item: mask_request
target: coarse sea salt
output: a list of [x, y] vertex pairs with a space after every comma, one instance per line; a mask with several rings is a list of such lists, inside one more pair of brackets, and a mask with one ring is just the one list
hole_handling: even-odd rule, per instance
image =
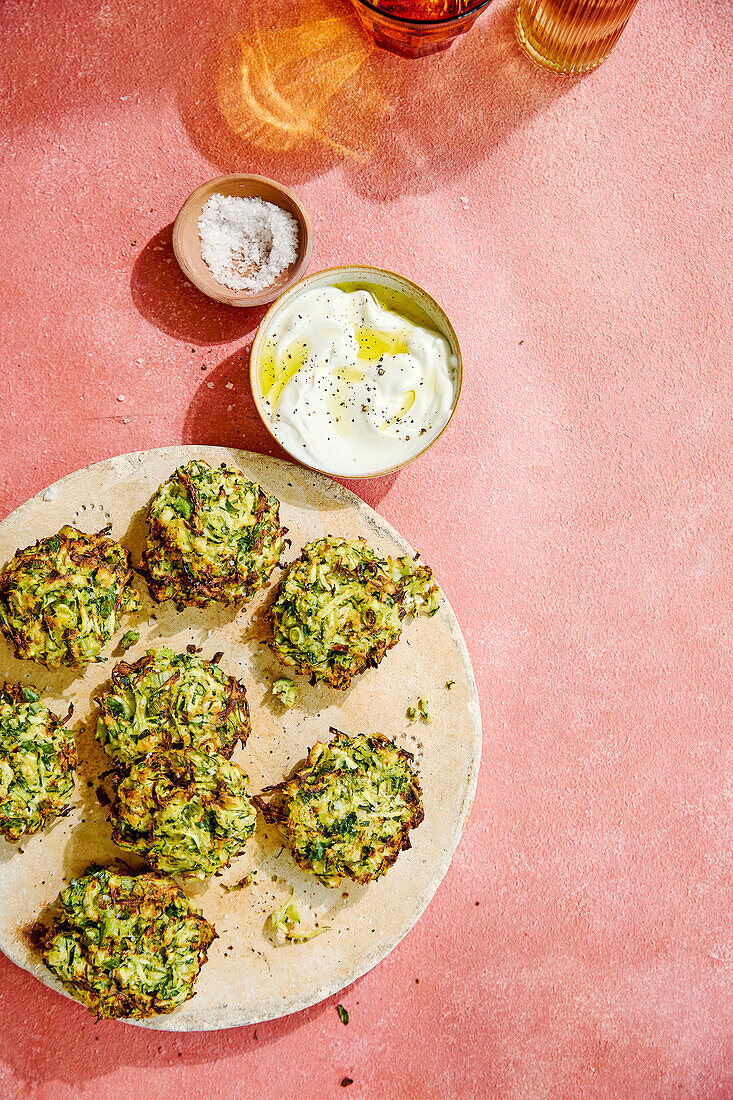
[[291, 214], [275, 205], [258, 198], [247, 198], [213, 194], [204, 205], [198, 221], [202, 257], [215, 280], [233, 290], [261, 291], [272, 285], [278, 276], [296, 260], [298, 248], [298, 224]]

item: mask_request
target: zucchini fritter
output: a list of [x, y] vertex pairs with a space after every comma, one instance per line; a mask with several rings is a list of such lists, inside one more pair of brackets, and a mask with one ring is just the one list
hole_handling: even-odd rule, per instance
[[50, 925], [36, 928], [35, 937], [45, 964], [74, 997], [99, 1018], [143, 1018], [170, 1012], [194, 995], [193, 987], [216, 933], [212, 925], [193, 907], [178, 885], [154, 875], [128, 875], [93, 866], [61, 891]]
[[55, 818], [68, 812], [74, 788], [74, 774], [77, 758], [73, 736], [59, 719], [40, 702], [38, 693], [32, 688], [6, 683], [0, 690], [0, 833], [10, 842], [38, 831]]
[[133, 762], [128, 772], [118, 772], [109, 814], [113, 827], [113, 839], [123, 850], [137, 852], [159, 873], [199, 878], [214, 874], [238, 855], [255, 829], [256, 813], [246, 791], [247, 776], [238, 766], [217, 755], [208, 755], [188, 750], [152, 753]]
[[85, 534], [69, 526], [63, 526], [57, 535], [40, 540], [34, 546], [19, 550], [0, 572], [0, 627], [19, 658], [33, 660], [51, 669], [63, 665], [80, 669], [99, 660], [101, 652], [117, 628], [122, 614], [139, 608], [139, 597], [130, 583], [132, 575], [127, 551], [104, 530], [94, 534]]
[[379, 664], [387, 650], [396, 644], [400, 637], [404, 616], [422, 611], [431, 616], [437, 611], [439, 593], [431, 570], [409, 558], [381, 559], [362, 539], [351, 541], [330, 535], [304, 546], [300, 556], [288, 568], [278, 587], [275, 600], [266, 613], [273, 635], [268, 645], [282, 662], [309, 676], [312, 684], [320, 681], [337, 688], [347, 688], [353, 676]]
[[423, 821], [422, 793], [418, 777], [411, 763], [412, 756], [381, 735], [368, 736], [361, 734], [351, 737], [332, 728], [333, 738], [328, 745], [319, 742], [313, 746], [305, 763], [287, 780], [262, 792], [272, 794], [268, 804], [257, 800], [266, 820], [277, 825], [296, 862], [304, 871], [312, 873], [327, 887], [337, 887], [343, 875], [363, 884], [381, 876], [392, 866], [401, 851], [410, 848], [409, 831]]
[[179, 608], [186, 606], [204, 607], [214, 602], [243, 604], [263, 587], [283, 552], [285, 529], [279, 524], [279, 502], [235, 468], [224, 465], [214, 470], [206, 462], [194, 460], [177, 469], [171, 477], [159, 487], [148, 509], [149, 536], [143, 558], [151, 594], [159, 602], [171, 598]]
[[237, 742], [245, 743], [250, 731], [249, 712], [244, 685], [222, 671], [214, 661], [207, 661], [195, 655], [173, 653], [169, 648], [149, 651], [134, 664], [119, 662], [112, 672], [111, 687], [98, 698], [97, 738], [107, 754], [125, 763], [152, 751], [175, 749], [189, 749], [231, 757]]

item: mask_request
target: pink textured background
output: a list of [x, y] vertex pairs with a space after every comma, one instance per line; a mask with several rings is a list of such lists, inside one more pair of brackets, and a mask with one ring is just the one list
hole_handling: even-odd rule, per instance
[[[257, 1027], [209, 1035], [150, 1034], [117, 1023], [99, 1024], [0, 958], [0, 1094], [4, 1098], [356, 1097], [366, 1100], [575, 1097], [733, 1097], [731, 865], [731, 436], [731, 8], [727, 0], [643, 0], [612, 59], [582, 82], [561, 81], [531, 68], [512, 43], [511, 6], [497, 0], [468, 37], [443, 58], [410, 63], [370, 50], [345, 1], [6, 0], [2, 7], [2, 406], [1, 514], [65, 473], [112, 454], [184, 441], [273, 449], [256, 417], [245, 378], [248, 345], [261, 314], [218, 308], [183, 282], [170, 253], [170, 222], [191, 188], [221, 170], [250, 170], [279, 177], [297, 190], [313, 215], [316, 237], [312, 268], [357, 261], [395, 268], [425, 285], [447, 308], [463, 341], [466, 393], [453, 426], [429, 455], [396, 477], [354, 486], [432, 562], [462, 624], [479, 681], [485, 730], [484, 762], [474, 811], [453, 865], [425, 918], [384, 963], [337, 998], [300, 1015]], [[348, 1028], [336, 1016], [337, 999], [352, 1012]]]

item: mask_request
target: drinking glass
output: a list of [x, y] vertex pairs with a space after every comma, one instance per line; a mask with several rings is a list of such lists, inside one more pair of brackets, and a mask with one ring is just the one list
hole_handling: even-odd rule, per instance
[[608, 56], [622, 33], [638, 0], [520, 0], [516, 21], [516, 33], [520, 44], [529, 57], [539, 64], [563, 75], [578, 75], [594, 69]]
[[353, 0], [359, 18], [376, 45], [395, 53], [414, 58], [428, 55], [448, 48], [457, 37], [470, 29], [491, 0]]

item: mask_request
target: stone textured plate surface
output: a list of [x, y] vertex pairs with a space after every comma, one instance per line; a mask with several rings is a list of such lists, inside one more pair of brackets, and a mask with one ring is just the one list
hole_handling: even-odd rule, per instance
[[[253, 735], [234, 757], [249, 775], [252, 794], [281, 779], [333, 725], [344, 732], [381, 732], [415, 755], [424, 792], [425, 821], [412, 835], [412, 846], [383, 879], [363, 887], [345, 881], [340, 889], [327, 889], [300, 871], [262, 818], [244, 853], [218, 878], [183, 886], [220, 933], [198, 980], [196, 996], [174, 1013], [143, 1022], [141, 1026], [176, 1031], [207, 1030], [255, 1023], [304, 1009], [339, 990], [374, 966], [400, 941], [424, 911], [446, 871], [470, 810], [480, 761], [481, 731], [478, 701], [470, 661], [453, 612], [443, 596], [437, 615], [408, 622], [398, 645], [388, 652], [380, 667], [356, 678], [348, 692], [312, 686], [299, 676], [297, 704], [287, 712], [271, 694], [271, 683], [283, 670], [263, 642], [262, 610], [268, 591], [237, 615], [232, 608], [177, 611], [170, 602], [155, 607], [138, 577], [142, 609], [126, 619], [110, 647], [110, 659], [79, 674], [18, 661], [0, 638], [1, 672], [6, 679], [38, 685], [51, 709], [64, 714], [71, 700], [80, 762], [74, 809], [49, 829], [17, 845], [0, 841], [0, 947], [8, 957], [48, 985], [63, 992], [26, 943], [24, 930], [67, 882], [94, 861], [106, 862], [120, 855], [94, 790], [108, 760], [94, 742], [94, 693], [122, 655], [116, 644], [124, 631], [135, 625], [142, 635], [125, 656], [133, 661], [150, 646], [168, 645], [179, 651], [194, 642], [207, 658], [222, 649], [221, 668], [245, 681], [250, 704]], [[295, 557], [304, 543], [327, 533], [365, 539], [384, 554], [403, 554], [411, 549], [389, 525], [358, 498], [331, 480], [289, 463], [239, 450], [186, 446], [120, 456], [74, 473], [24, 504], [0, 524], [0, 563], [21, 548], [69, 523], [87, 532], [109, 525], [138, 564], [145, 537], [145, 508], [156, 488], [179, 465], [193, 458], [235, 465], [281, 500], [281, 516], [293, 541], [285, 559]], [[329, 931], [302, 945], [275, 946], [268, 934], [267, 915], [287, 898], [292, 885], [306, 926], [327, 924]], [[410, 725], [404, 711], [420, 696], [428, 697], [435, 721]], [[255, 885], [231, 893], [222, 889], [256, 868]]]

